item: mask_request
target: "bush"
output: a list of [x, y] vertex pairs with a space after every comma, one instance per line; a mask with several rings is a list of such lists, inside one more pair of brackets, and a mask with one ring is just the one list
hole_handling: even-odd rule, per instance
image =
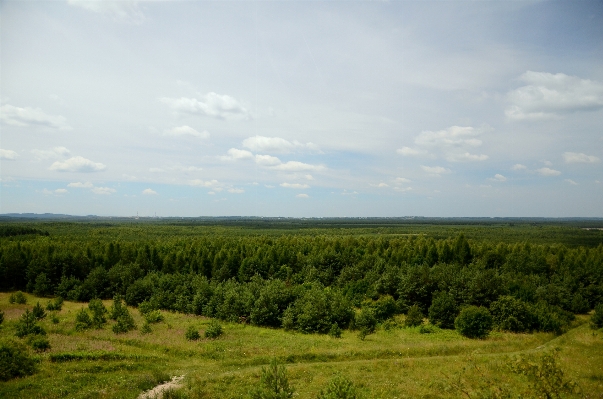
[[58, 297], [53, 300], [54, 301], [49, 301], [46, 307], [46, 310], [51, 311], [61, 311], [62, 307], [64, 301], [62, 297]]
[[275, 358], [273, 359], [268, 367], [262, 367], [260, 381], [260, 386], [254, 390], [251, 394], [252, 399], [288, 399], [293, 397], [294, 391], [289, 385], [287, 373], [285, 367], [278, 364]]
[[144, 315], [145, 321], [148, 323], [158, 323], [163, 321], [164, 317], [159, 310], [153, 310], [146, 313]]
[[40, 326], [36, 325], [36, 319], [32, 312], [31, 313], [28, 308], [22, 315], [18, 321], [16, 325], [16, 331], [15, 335], [20, 338], [30, 335], [46, 335], [46, 331]]
[[355, 328], [359, 330], [359, 336], [362, 341], [368, 335], [374, 333], [376, 328], [377, 322], [373, 309], [369, 307], [365, 307], [356, 315], [354, 323]]
[[200, 335], [198, 331], [195, 327], [191, 325], [191, 326], [188, 327], [185, 333], [185, 338], [190, 341], [196, 340], [200, 339]]
[[76, 322], [75, 327], [76, 331], [83, 331], [92, 327], [92, 320], [88, 312], [85, 308], [83, 308], [76, 314], [76, 318], [75, 320]]
[[418, 305], [417, 306], [416, 304], [411, 306], [408, 310], [407, 315], [405, 321], [405, 326], [410, 327], [418, 326], [422, 324], [423, 323], [423, 319], [424, 317]]
[[130, 331], [136, 329], [136, 325], [132, 316], [127, 308], [123, 307], [123, 309], [117, 319], [117, 323], [113, 325], [112, 330], [115, 334], [125, 333]]
[[5, 316], [3, 311], [0, 310], [0, 325], [2, 324], [4, 320], [4, 316]]
[[575, 315], [556, 306], [551, 305], [543, 301], [541, 301], [534, 305], [530, 306], [530, 309], [534, 316], [536, 329], [545, 332], [553, 332], [556, 334], [561, 334], [567, 327], [575, 317]]
[[33, 374], [35, 371], [35, 362], [29, 355], [26, 347], [21, 343], [11, 340], [0, 340], [0, 381], [7, 381], [13, 378], [25, 376]]
[[204, 334], [205, 338], [213, 339], [217, 338], [223, 334], [223, 329], [221, 325], [215, 320], [212, 320], [206, 329]]
[[21, 304], [25, 304], [27, 303], [27, 299], [23, 293], [24, 292], [18, 291], [14, 293], [12, 293], [9, 297], [9, 303], [14, 304], [12, 303]]
[[428, 310], [428, 316], [430, 323], [441, 328], [450, 329], [454, 329], [454, 321], [459, 311], [454, 296], [447, 292], [440, 292], [435, 294], [431, 305]]
[[502, 296], [490, 305], [490, 309], [493, 319], [494, 326], [501, 330], [515, 332], [523, 332], [533, 330], [535, 323], [535, 318], [527, 304], [520, 300], [510, 296]]
[[597, 305], [594, 309], [594, 313], [591, 317], [590, 322], [592, 328], [595, 329], [603, 328], [603, 303]]
[[59, 323], [59, 319], [57, 315], [56, 314], [52, 314], [50, 319], [53, 324], [57, 324]]
[[423, 334], [427, 334], [434, 333], [437, 331], [435, 326], [434, 326], [430, 324], [425, 324], [427, 325], [421, 325], [419, 329], [419, 333]]
[[41, 320], [45, 318], [46, 317], [46, 313], [42, 306], [41, 306], [39, 302], [38, 301], [34, 307], [33, 306], [32, 312], [34, 316], [37, 320]]
[[398, 306], [395, 300], [389, 295], [380, 297], [377, 301], [375, 301], [367, 305], [373, 308], [375, 316], [378, 322], [384, 321], [392, 317], [399, 312]]
[[322, 389], [316, 399], [355, 399], [359, 396], [355, 387], [351, 381], [347, 378], [343, 376], [339, 375], [331, 380], [324, 391]]
[[146, 300], [138, 304], [138, 309], [141, 314], [141, 315], [145, 315], [156, 309], [154, 305], [150, 302]]
[[342, 333], [342, 329], [339, 327], [337, 323], [333, 323], [330, 330], [329, 331], [328, 335], [334, 338], [341, 338]]
[[460, 313], [455, 320], [455, 326], [461, 335], [471, 338], [483, 338], [487, 337], [492, 328], [493, 322], [490, 312], [484, 307], [469, 306], [462, 309]]
[[34, 336], [29, 342], [32, 348], [37, 352], [43, 352], [52, 348], [49, 341], [46, 337], [40, 336]]
[[93, 299], [89, 302], [88, 307], [92, 313], [91, 325], [93, 328], [100, 329], [105, 325], [107, 321], [106, 316], [107, 310], [103, 303], [100, 299]]
[[127, 309], [122, 302], [122, 297], [118, 295], [116, 295], [113, 300], [113, 304], [110, 309], [109, 314], [110, 319], [115, 320], [117, 320], [120, 316], [128, 311]]
[[152, 332], [152, 330], [149, 323], [147, 322], [145, 322], [141, 328], [141, 334], [148, 334]]

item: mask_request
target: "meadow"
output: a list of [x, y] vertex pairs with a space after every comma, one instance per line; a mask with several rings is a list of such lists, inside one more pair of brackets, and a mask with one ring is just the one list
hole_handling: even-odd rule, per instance
[[[28, 343], [28, 338], [14, 337], [24, 312], [39, 302], [45, 309], [61, 289], [65, 299], [60, 310], [49, 310], [37, 323], [45, 330], [50, 349], [26, 348], [35, 361], [36, 373], [0, 382], [0, 397], [47, 398], [133, 398], [174, 376], [185, 375], [183, 387], [173, 397], [206, 398], [247, 398], [260, 383], [262, 372], [273, 360], [284, 366], [295, 397], [316, 398], [337, 375], [353, 383], [358, 398], [526, 398], [547, 397], [603, 397], [603, 330], [592, 328], [593, 309], [600, 301], [603, 245], [601, 232], [565, 224], [468, 224], [340, 225], [262, 225], [168, 223], [117, 223], [36, 222], [26, 226], [38, 230], [6, 236], [0, 240], [0, 272], [4, 273], [0, 305], [5, 320], [0, 326], [0, 339]], [[495, 314], [500, 298], [514, 298], [531, 309], [532, 323], [524, 332], [500, 323], [481, 339], [464, 337], [458, 330], [439, 326], [428, 312], [441, 291], [453, 296], [459, 308], [471, 304], [490, 309]], [[136, 329], [115, 334], [111, 318], [99, 328], [77, 328], [76, 317], [92, 298], [101, 298], [105, 308], [111, 309], [114, 294], [125, 298]], [[309, 324], [304, 317], [308, 306], [307, 292], [343, 303], [339, 308], [323, 311], [330, 324]], [[376, 319], [364, 336], [359, 314], [382, 311], [383, 304], [395, 304], [389, 314]], [[204, 332], [218, 319], [224, 331], [218, 338], [204, 338]], [[419, 325], [408, 326], [409, 310], [414, 306], [423, 314]], [[25, 291], [26, 304], [10, 303], [16, 289]], [[419, 296], [413, 278], [418, 276], [430, 288]], [[150, 324], [144, 320], [147, 312], [159, 312], [161, 320]], [[283, 304], [284, 309], [265, 307], [259, 297]], [[541, 318], [556, 317], [559, 324], [550, 328]], [[198, 340], [186, 339], [189, 328], [201, 334]], [[293, 312], [291, 325], [284, 329], [281, 321]], [[331, 323], [339, 326], [342, 335], [330, 334]], [[150, 289], [140, 297], [133, 285]], [[228, 254], [240, 254], [235, 262]], [[531, 281], [518, 287], [521, 280]]]

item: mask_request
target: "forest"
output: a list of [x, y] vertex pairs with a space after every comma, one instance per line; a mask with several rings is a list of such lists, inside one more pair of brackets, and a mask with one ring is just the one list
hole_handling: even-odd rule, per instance
[[[74, 332], [89, 329], [97, 312], [104, 319], [103, 301], [113, 300], [114, 332], [119, 333], [120, 302], [139, 311], [148, 321], [151, 314], [162, 320], [161, 312], [219, 320], [227, 325], [247, 325], [293, 333], [332, 337], [354, 334], [362, 341], [374, 334], [403, 326], [420, 328], [421, 333], [450, 330], [470, 339], [485, 339], [490, 334], [564, 334], [595, 309], [601, 314], [603, 299], [603, 231], [597, 229], [597, 221], [454, 221], [296, 220], [170, 220], [16, 221], [0, 225], [0, 292], [11, 292], [22, 291], [49, 302], [47, 310], [53, 310], [52, 301], [89, 304], [92, 320], [81, 310], [75, 319]], [[136, 328], [133, 318], [129, 318], [130, 329]]]

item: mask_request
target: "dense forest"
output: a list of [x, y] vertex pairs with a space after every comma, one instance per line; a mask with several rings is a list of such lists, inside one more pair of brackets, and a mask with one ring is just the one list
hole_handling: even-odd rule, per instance
[[[86, 302], [95, 298], [106, 299], [120, 296], [130, 305], [188, 313], [262, 326], [279, 327], [306, 332], [328, 333], [334, 329], [367, 328], [386, 321], [395, 314], [413, 312], [429, 318], [430, 322], [443, 328], [454, 328], [454, 320], [462, 309], [472, 305], [489, 310], [496, 328], [511, 331], [562, 331], [576, 314], [587, 313], [603, 300], [603, 236], [601, 231], [589, 231], [567, 226], [502, 226], [495, 225], [438, 227], [438, 236], [422, 225], [333, 228], [315, 227], [260, 230], [256, 225], [228, 226], [149, 223], [38, 223], [2, 225], [0, 243], [0, 291], [24, 290], [39, 296], [59, 296], [69, 300]], [[555, 243], [546, 240], [547, 232], [551, 236], [568, 238]], [[451, 233], [442, 238], [442, 231]]]

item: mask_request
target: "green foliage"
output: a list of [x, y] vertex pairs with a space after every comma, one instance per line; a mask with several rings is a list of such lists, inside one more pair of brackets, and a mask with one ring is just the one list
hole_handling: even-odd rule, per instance
[[52, 283], [45, 273], [41, 273], [36, 277], [33, 291], [34, 295], [41, 297], [48, 295], [52, 293]]
[[419, 329], [419, 332], [422, 334], [429, 334], [434, 333], [437, 331], [436, 327], [430, 324], [422, 324]]
[[46, 337], [42, 336], [33, 336], [29, 341], [29, 343], [33, 349], [37, 352], [44, 352], [51, 349], [51, 346], [49, 341]]
[[150, 301], [145, 300], [145, 301], [142, 302], [138, 304], [138, 308], [139, 312], [143, 315], [145, 315], [157, 309], [156, 308]]
[[27, 299], [23, 292], [19, 291], [12, 293], [9, 297], [9, 303], [14, 304], [12, 303], [21, 304], [25, 304], [27, 303]]
[[289, 384], [286, 368], [273, 359], [268, 367], [262, 367], [259, 387], [252, 391], [251, 396], [252, 399], [288, 399], [293, 397], [294, 389]]
[[192, 325], [188, 327], [185, 333], [185, 338], [188, 340], [196, 340], [200, 339], [200, 335], [198, 330], [193, 326]]
[[341, 338], [342, 334], [342, 329], [336, 324], [338, 323], [333, 323], [328, 333], [328, 335], [334, 338]]
[[18, 321], [16, 325], [16, 330], [15, 335], [20, 338], [30, 335], [46, 335], [46, 331], [40, 326], [36, 324], [37, 320], [33, 313], [27, 309], [22, 315]]
[[351, 380], [341, 375], [337, 375], [328, 383], [327, 387], [318, 394], [317, 399], [357, 399], [359, 395], [356, 388]]
[[123, 299], [120, 295], [116, 295], [113, 299], [113, 303], [109, 311], [109, 315], [110, 319], [114, 320], [118, 320], [119, 317], [128, 311], [124, 304], [122, 303]]
[[88, 329], [92, 327], [92, 320], [88, 312], [85, 308], [81, 308], [76, 315], [76, 317], [75, 322], [76, 320], [75, 327], [76, 331], [83, 331]]
[[205, 338], [213, 339], [217, 338], [223, 334], [223, 329], [219, 322], [215, 320], [212, 320], [206, 329], [204, 334]]
[[596, 306], [595, 306], [593, 315], [592, 315], [590, 320], [590, 324], [593, 329], [598, 329], [603, 328], [603, 303], [601, 303]]
[[492, 315], [494, 326], [499, 329], [504, 331], [519, 332], [524, 332], [532, 330], [535, 326], [536, 322], [535, 318], [529, 306], [519, 299], [509, 296], [502, 296], [490, 305], [490, 311]]
[[46, 310], [51, 311], [61, 311], [64, 300], [61, 296], [57, 297], [53, 300], [49, 301], [46, 307]]
[[381, 297], [375, 301], [367, 301], [363, 303], [363, 307], [369, 307], [373, 309], [374, 315], [378, 322], [382, 322], [392, 317], [396, 314], [399, 313], [399, 309], [397, 303], [391, 295], [386, 295]]
[[88, 307], [92, 314], [91, 327], [96, 329], [100, 329], [106, 324], [107, 320], [106, 318], [107, 310], [103, 303], [100, 299], [93, 299], [89, 302]]
[[5, 315], [3, 311], [1, 309], [0, 312], [0, 326], [4, 321], [4, 317]]
[[144, 318], [146, 323], [150, 323], [150, 324], [162, 322], [164, 319], [164, 317], [159, 310], [153, 310], [144, 314]]
[[38, 301], [34, 307], [33, 306], [32, 312], [34, 316], [37, 320], [41, 320], [45, 318], [46, 317], [46, 313], [44, 309], [40, 304]]
[[483, 338], [487, 337], [493, 326], [493, 321], [490, 312], [484, 307], [469, 306], [462, 309], [460, 313], [455, 320], [455, 327], [459, 332], [460, 334], [469, 338]]
[[361, 340], [364, 340], [366, 336], [375, 332], [377, 324], [377, 320], [375, 316], [375, 312], [373, 308], [368, 307], [364, 307], [356, 316], [354, 322], [354, 326], [359, 332], [359, 336]]
[[152, 332], [152, 330], [150, 325], [148, 322], [144, 322], [142, 326], [140, 331], [142, 335], [143, 334], [148, 334]]
[[21, 377], [33, 374], [36, 370], [34, 358], [33, 360], [28, 353], [27, 348], [22, 344], [13, 340], [2, 339], [0, 342], [0, 381], [7, 381], [17, 377]]
[[454, 329], [454, 321], [458, 314], [459, 310], [453, 295], [447, 292], [439, 292], [433, 295], [434, 297], [428, 311], [428, 316], [430, 323], [444, 329]]
[[130, 331], [136, 329], [136, 325], [134, 320], [131, 314], [128, 309], [124, 306], [120, 312], [115, 324], [112, 327], [112, 331], [116, 334], [125, 333]]
[[553, 332], [557, 334], [561, 334], [575, 317], [572, 313], [564, 310], [557, 306], [551, 305], [543, 301], [539, 301], [537, 304], [530, 307], [532, 313], [536, 320], [536, 326], [539, 331], [549, 332]]
[[52, 314], [50, 319], [53, 324], [58, 324], [60, 320], [59, 319], [57, 315], [53, 313], [54, 314]]
[[530, 382], [532, 389], [537, 393], [539, 397], [550, 399], [562, 398], [564, 393], [579, 393], [580, 389], [576, 383], [570, 379], [566, 378], [564, 373], [558, 364], [558, 350], [543, 353], [538, 357], [533, 357], [521, 356], [516, 358], [514, 362], [510, 367], [516, 373], [526, 376]]
[[418, 305], [415, 304], [410, 307], [409, 308], [406, 317], [405, 322], [405, 326], [408, 327], [412, 327], [422, 325], [424, 316], [420, 309]]

